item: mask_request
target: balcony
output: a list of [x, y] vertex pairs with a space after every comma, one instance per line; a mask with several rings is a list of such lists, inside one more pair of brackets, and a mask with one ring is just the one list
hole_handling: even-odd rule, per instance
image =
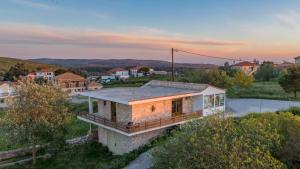
[[179, 115], [168, 118], [163, 118], [155, 120], [148, 121], [136, 123], [132, 122], [130, 122], [127, 124], [115, 122], [113, 122], [96, 114], [95, 113], [91, 114], [84, 112], [78, 114], [78, 118], [86, 121], [90, 121], [96, 124], [98, 124], [124, 132], [128, 134], [131, 134], [145, 131], [153, 129], [157, 129], [171, 126], [183, 123], [184, 122], [193, 119], [202, 117], [202, 111], [201, 111], [193, 113]]

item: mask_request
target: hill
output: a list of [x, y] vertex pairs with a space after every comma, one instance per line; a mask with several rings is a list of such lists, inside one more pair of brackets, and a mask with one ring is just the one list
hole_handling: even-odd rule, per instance
[[[171, 67], [171, 63], [166, 61], [156, 60], [146, 60], [124, 59], [55, 59], [42, 58], [38, 59], [32, 59], [30, 60], [39, 63], [56, 65], [66, 67], [80, 68], [84, 68], [92, 70], [93, 68], [104, 69], [117, 68], [115, 67], [126, 68], [137, 66], [139, 65], [148, 66], [158, 70], [162, 69], [169, 70]], [[176, 63], [174, 64], [176, 68], [177, 69], [192, 68], [197, 69], [210, 68], [217, 67], [216, 65], [210, 64], [202, 64], [180, 63]]]
[[0, 57], [0, 73], [3, 73], [9, 70], [10, 67], [16, 65], [14, 64], [20, 63], [24, 64], [29, 71], [33, 71], [39, 68], [45, 68], [54, 69], [55, 67], [56, 66], [46, 64], [38, 63], [28, 60], [16, 59], [14, 58]]

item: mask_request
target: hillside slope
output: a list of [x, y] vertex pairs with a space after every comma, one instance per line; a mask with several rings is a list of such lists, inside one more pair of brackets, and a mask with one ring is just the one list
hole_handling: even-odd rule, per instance
[[[73, 67], [90, 68], [94, 67], [103, 68], [113, 68], [117, 67], [126, 68], [135, 66], [139, 65], [148, 66], [157, 69], [166, 69], [171, 67], [171, 63], [166, 61], [156, 60], [146, 60], [124, 59], [57, 59], [42, 58], [38, 59], [32, 59], [31, 61], [37, 62], [40, 63], [57, 65], [65, 67]], [[216, 67], [216, 65], [210, 64], [201, 64], [181, 63], [175, 63], [176, 68], [211, 68]]]
[[16, 59], [14, 58], [0, 57], [0, 73], [3, 73], [7, 71], [10, 67], [16, 65], [14, 64], [20, 63], [24, 64], [29, 71], [33, 71], [37, 69], [38, 68], [45, 68], [54, 69], [55, 67], [55, 66], [47, 64], [38, 63], [28, 60]]

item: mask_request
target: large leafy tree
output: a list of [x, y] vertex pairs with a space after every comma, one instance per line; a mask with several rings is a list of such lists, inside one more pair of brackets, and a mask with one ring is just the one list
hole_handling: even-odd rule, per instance
[[195, 169], [216, 168], [222, 169], [241, 168], [284, 168], [284, 164], [271, 155], [280, 149], [280, 136], [276, 129], [266, 123], [251, 119], [245, 121], [239, 122], [231, 118], [223, 119], [217, 116], [213, 116], [200, 121], [195, 121], [183, 126], [181, 130], [175, 132], [174, 137], [170, 139], [167, 143], [154, 149], [152, 153], [154, 162], [154, 168], [163, 169], [167, 168], [178, 169], [187, 169], [191, 168]]
[[297, 92], [300, 92], [300, 66], [293, 66], [288, 68], [286, 73], [280, 77], [282, 78], [279, 79], [279, 83], [284, 90], [289, 93], [292, 92], [293, 92], [296, 99], [297, 95]]
[[255, 74], [255, 76], [256, 80], [265, 81], [269, 81], [274, 78], [278, 77], [278, 71], [275, 67], [274, 63], [272, 62], [266, 61], [260, 66]]
[[248, 75], [242, 71], [240, 70], [238, 70], [234, 75], [234, 84], [240, 87], [244, 88], [248, 87], [253, 83], [254, 79], [252, 75]]
[[12, 140], [20, 143], [24, 143], [29, 144], [33, 147], [32, 152], [33, 162], [36, 163], [36, 158], [37, 150], [36, 145], [44, 143], [50, 143], [50, 147], [56, 145], [63, 145], [64, 143], [65, 126], [67, 121], [68, 115], [68, 110], [66, 105], [67, 101], [68, 95], [59, 88], [54, 87], [46, 84], [42, 84], [40, 85], [33, 82], [25, 81], [27, 82], [19, 82], [19, 85], [15, 88], [16, 97], [11, 99], [9, 103], [9, 108], [6, 113], [2, 121], [6, 127]]
[[25, 76], [27, 75], [29, 71], [28, 70], [25, 66], [25, 65], [21, 63], [17, 63], [16, 65], [10, 67], [10, 69], [6, 72], [4, 76], [5, 80], [14, 81], [20, 79], [20, 77]]

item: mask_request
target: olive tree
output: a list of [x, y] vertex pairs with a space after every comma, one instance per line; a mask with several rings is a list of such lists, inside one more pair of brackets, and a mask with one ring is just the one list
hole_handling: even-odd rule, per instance
[[33, 163], [37, 162], [36, 161], [37, 148], [37, 144], [50, 143], [49, 146], [64, 144], [65, 125], [67, 121], [68, 115], [68, 110], [66, 105], [68, 97], [67, 93], [63, 92], [60, 88], [57, 88], [47, 84], [42, 84], [40, 85], [33, 82], [25, 81], [19, 83], [15, 89], [15, 97], [9, 101], [9, 107], [2, 121], [5, 125], [13, 142], [14, 141], [22, 143], [29, 143], [32, 147], [32, 151]]

